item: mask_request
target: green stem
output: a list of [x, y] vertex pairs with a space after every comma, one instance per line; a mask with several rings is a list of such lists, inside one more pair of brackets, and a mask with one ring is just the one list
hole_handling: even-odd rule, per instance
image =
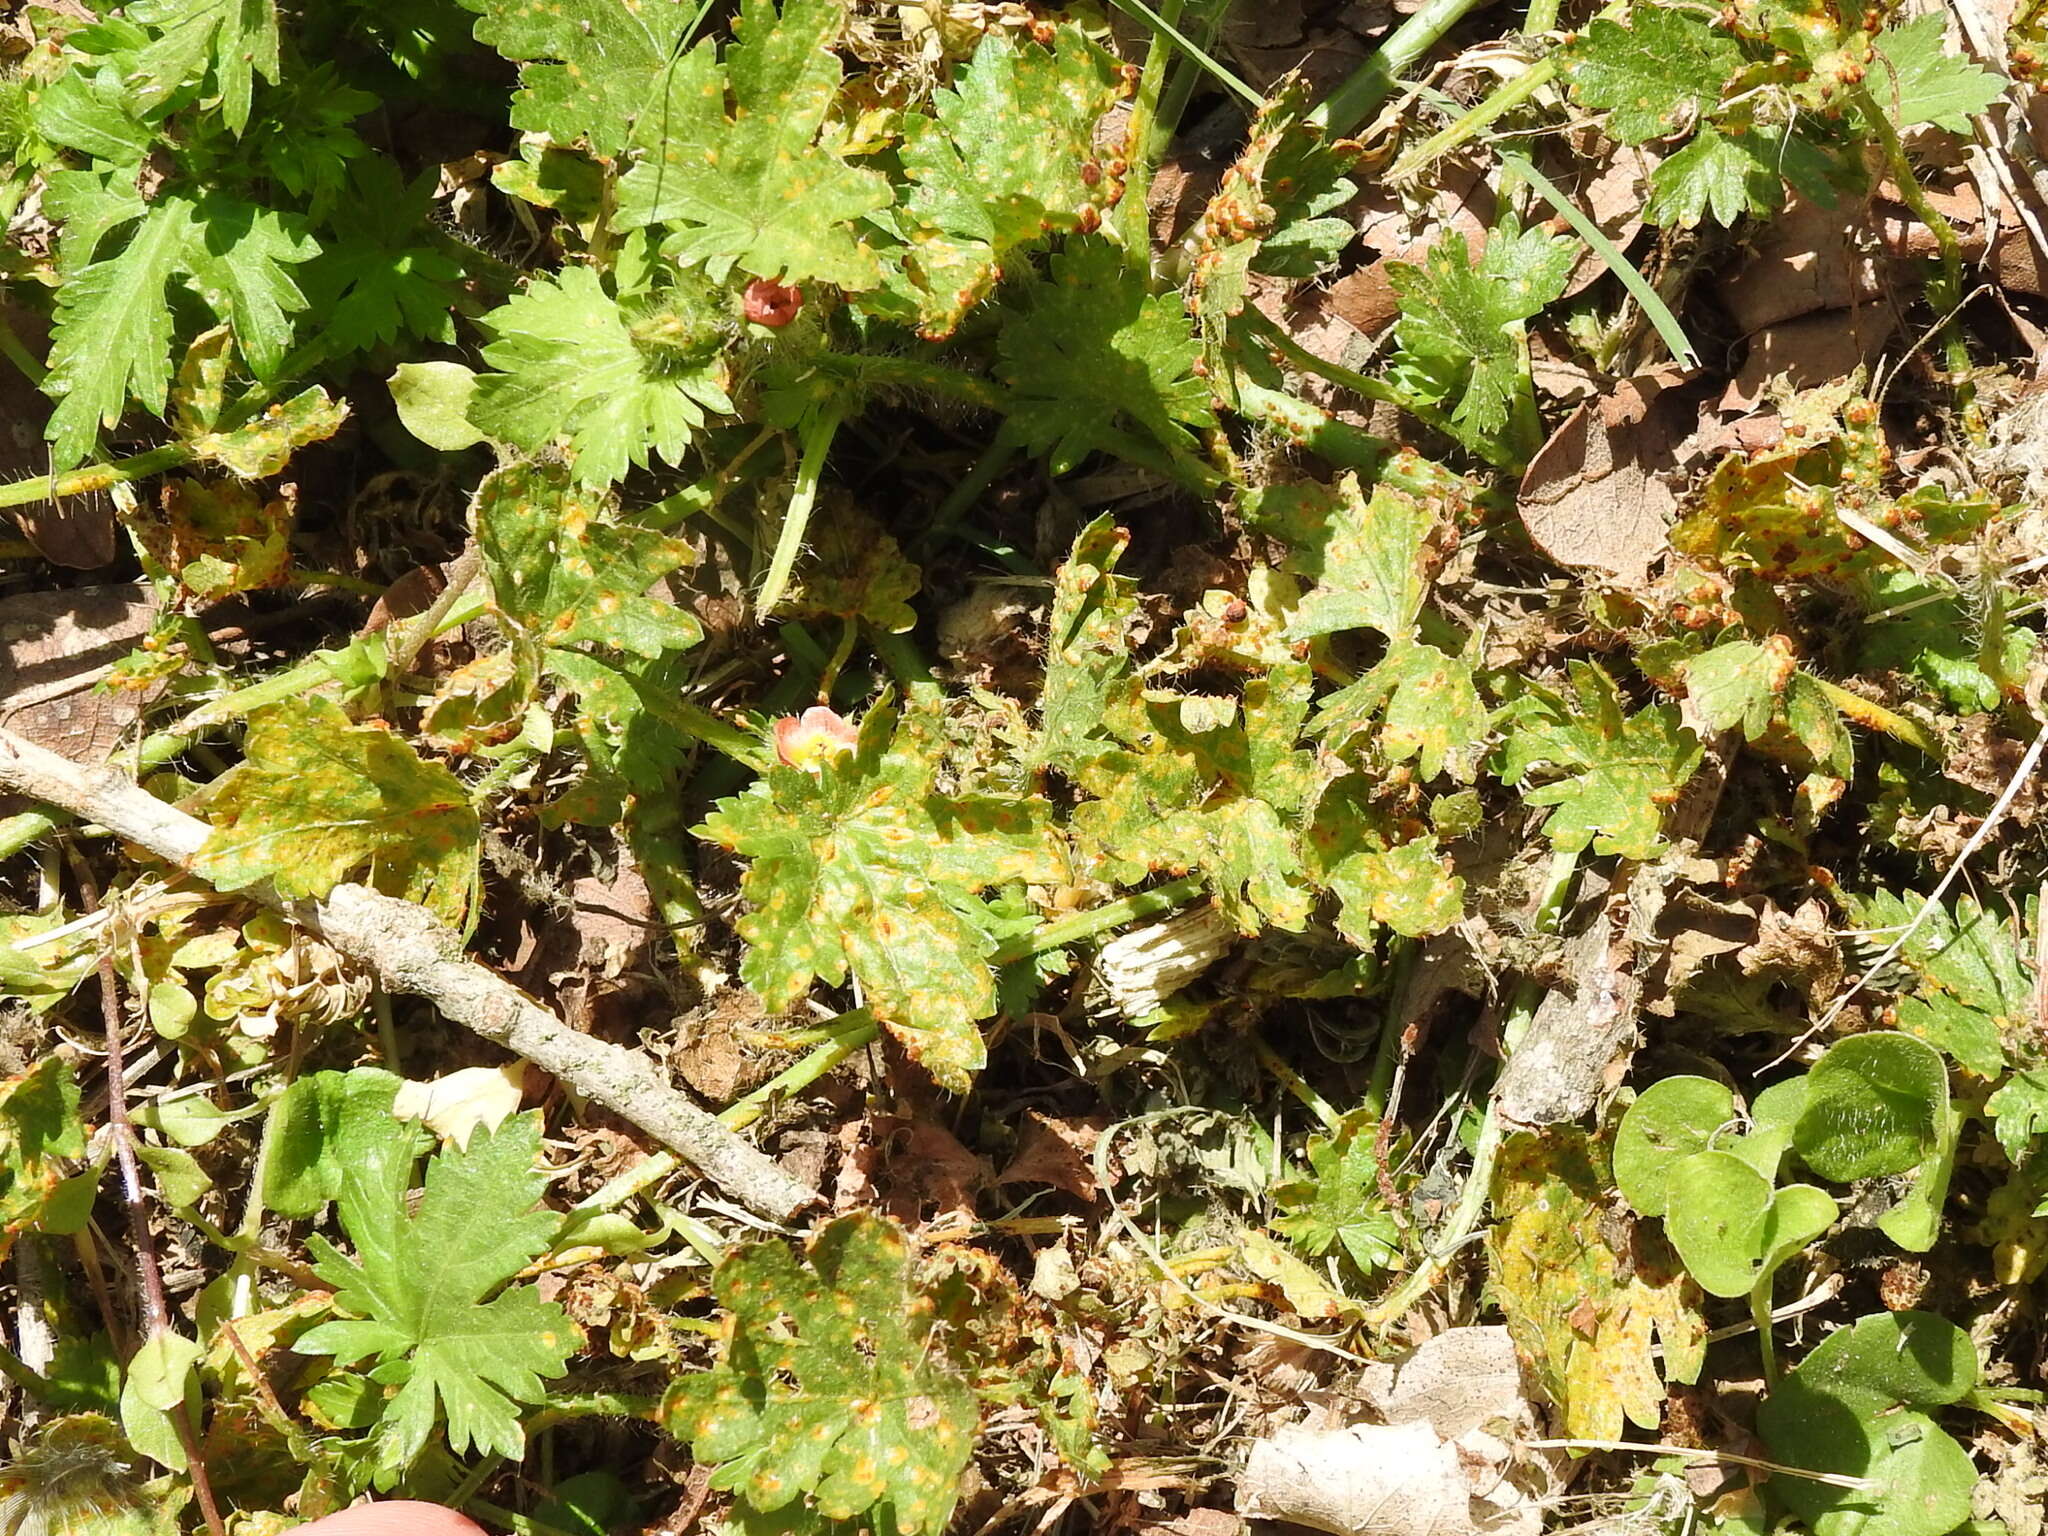
[[880, 1026], [866, 1009], [846, 1013], [825, 1027], [827, 1037], [795, 1064], [726, 1108], [717, 1118], [729, 1129], [739, 1131], [755, 1123], [775, 1100], [801, 1091], [873, 1042], [879, 1036]]
[[1428, 0], [1421, 9], [1411, 14], [1385, 39], [1374, 55], [1343, 81], [1309, 115], [1307, 122], [1337, 138], [1359, 130], [1394, 91], [1400, 76], [1427, 54], [1457, 22], [1478, 5], [1481, 0]]
[[1255, 306], [1247, 304], [1240, 317], [1252, 334], [1301, 371], [1312, 373], [1360, 397], [1393, 405], [1423, 424], [1465, 446], [1505, 473], [1520, 474], [1525, 465], [1517, 463], [1500, 445], [1481, 438], [1454, 424], [1445, 413], [1410, 396], [1406, 391], [1316, 355], [1304, 347]]
[[19, 506], [108, 490], [111, 486], [140, 480], [190, 461], [193, 455], [189, 446], [178, 442], [116, 461], [0, 485], [0, 508]]
[[868, 630], [870, 647], [900, 685], [906, 689], [931, 688], [935, 681], [931, 665], [908, 635], [890, 633], [870, 625]]
[[1456, 504], [1509, 506], [1507, 499], [1405, 447], [1398, 449], [1385, 440], [1344, 423], [1317, 406], [1258, 384], [1240, 370], [1236, 376], [1240, 415], [1283, 436], [1287, 441], [1322, 457], [1340, 469], [1350, 469], [1416, 496], [1441, 498]]
[[0, 1374], [26, 1393], [40, 1401], [49, 1402], [52, 1386], [48, 1379], [33, 1370], [3, 1343], [0, 1343]]
[[1889, 114], [1875, 101], [1866, 83], [1852, 85], [1849, 94], [1865, 124], [1880, 146], [1903, 201], [1935, 238], [1939, 263], [1939, 278], [1928, 283], [1928, 299], [1940, 325], [1948, 373], [1958, 409], [1973, 437], [1980, 438], [1984, 428], [1970, 379], [1972, 363], [1958, 317], [1965, 295], [1962, 249], [1953, 226], [1928, 198]]
[[1386, 996], [1387, 1008], [1376, 1047], [1373, 1067], [1364, 1107], [1372, 1121], [1385, 1119], [1395, 1074], [1401, 1057], [1401, 1041], [1406, 1027], [1393, 1011], [1404, 1004], [1421, 949], [1416, 940], [1398, 935], [1392, 940]]
[[[59, 827], [70, 824], [70, 816], [31, 810], [0, 820], [0, 861], [10, 857], [30, 845], [55, 833]], [[138, 773], [161, 766], [184, 751], [191, 743], [190, 737], [159, 735], [146, 739], [137, 751], [136, 762]]]
[[1184, 876], [1156, 886], [1049, 922], [1000, 947], [990, 958], [997, 967], [1071, 945], [1135, 921], [1183, 907], [1202, 895], [1206, 886], [1198, 876]]
[[[1185, 42], [1174, 29], [1183, 9], [1183, 0], [1160, 0], [1153, 36], [1134, 95], [1127, 125], [1127, 167], [1123, 196], [1114, 213], [1128, 264], [1149, 275], [1151, 252], [1148, 199], [1155, 147], [1160, 147], [1154, 130], [1171, 56], [1168, 37]], [[1194, 44], [1185, 43], [1192, 53]]]
[[1342, 1117], [1255, 1031], [1250, 1037], [1254, 1053], [1262, 1065], [1300, 1102], [1314, 1115], [1326, 1131], [1335, 1131]]
[[659, 719], [719, 752], [759, 771], [765, 770], [770, 758], [768, 747], [759, 737], [726, 722], [702, 707], [683, 699], [659, 697], [650, 693], [642, 696], [644, 706]]
[[851, 654], [860, 630], [860, 621], [853, 616], [842, 620], [840, 634], [834, 650], [821, 671], [817, 688], [817, 696], [820, 703], [829, 704], [832, 689]]
[[1531, 0], [1525, 19], [1523, 29], [1525, 35], [1534, 36], [1555, 30], [1560, 10], [1560, 0]]
[[921, 549], [929, 549], [940, 539], [950, 534], [961, 519], [1004, 471], [1023, 445], [1007, 419], [967, 474], [957, 482], [934, 514], [919, 543]]
[[973, 409], [999, 413], [1007, 406], [1007, 392], [990, 380], [941, 363], [898, 354], [854, 355], [827, 353], [819, 358], [820, 365], [866, 389], [930, 394]]
[[680, 797], [670, 793], [636, 797], [627, 809], [624, 831], [649, 890], [649, 895], [682, 961], [689, 962], [701, 946], [706, 913], [691, 876], [690, 839]]
[[769, 615], [785, 593], [816, 502], [824, 463], [845, 414], [845, 403], [836, 399], [825, 405], [801, 428], [802, 453], [796, 477], [771, 561], [754, 603], [756, 615]]
[[34, 385], [40, 388], [48, 374], [45, 365], [31, 354], [10, 326], [0, 319], [0, 355], [10, 362]]
[[[1490, 92], [1486, 98], [1398, 160], [1387, 174], [1388, 181], [1402, 181], [1419, 177], [1440, 158], [1477, 137], [1488, 125], [1526, 102], [1556, 77], [1562, 64], [1559, 54], [1551, 53], [1533, 62], [1521, 75]], [[1611, 0], [1592, 20], [1616, 20], [1627, 11], [1630, 0]], [[1532, 0], [1531, 18], [1547, 0]], [[1556, 5], [1550, 6], [1554, 23]]]

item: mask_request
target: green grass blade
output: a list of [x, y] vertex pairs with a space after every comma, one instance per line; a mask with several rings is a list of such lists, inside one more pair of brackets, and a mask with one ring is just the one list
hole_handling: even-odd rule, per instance
[[1650, 320], [1676, 360], [1686, 367], [1699, 366], [1699, 356], [1674, 314], [1629, 259], [1570, 199], [1523, 157], [1511, 152], [1499, 151], [1501, 161], [1523, 179], [1572, 227], [1643, 307]]

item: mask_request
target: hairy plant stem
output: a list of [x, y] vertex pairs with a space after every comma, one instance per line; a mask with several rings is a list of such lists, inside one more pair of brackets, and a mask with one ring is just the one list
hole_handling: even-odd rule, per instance
[[4, 318], [0, 318], [0, 355], [13, 365], [32, 384], [40, 388], [48, 374], [44, 364], [33, 356]]
[[1939, 762], [1946, 758], [1946, 750], [1942, 741], [1920, 723], [1832, 682], [1809, 673], [1810, 677], [1834, 706], [1851, 722], [1879, 732], [1916, 748]]
[[[1385, 1327], [1399, 1321], [1433, 1286], [1449, 1260], [1461, 1251], [1477, 1230], [1489, 1202], [1493, 1172], [1506, 1131], [1503, 1120], [1490, 1096], [1473, 1152], [1472, 1165], [1453, 1211], [1420, 1263], [1391, 1292], [1368, 1311], [1364, 1320], [1369, 1327]], [[1554, 933], [1562, 920], [1578, 871], [1579, 852], [1555, 852], [1532, 925], [1536, 933]], [[1501, 1058], [1506, 1063], [1526, 1036], [1544, 994], [1543, 984], [1527, 977], [1517, 987], [1500, 1030]]]
[[1247, 304], [1241, 316], [1251, 334], [1296, 368], [1316, 375], [1360, 397], [1393, 405], [1421, 423], [1470, 449], [1502, 472], [1518, 476], [1526, 466], [1499, 444], [1479, 437], [1456, 425], [1444, 412], [1387, 383], [1322, 358], [1307, 349], [1255, 306]]
[[1928, 283], [1928, 301], [1938, 320], [1949, 381], [1954, 391], [1957, 409], [1972, 440], [1982, 443], [1986, 429], [1970, 378], [1973, 365], [1959, 320], [1966, 292], [1960, 241], [1948, 219], [1930, 201], [1906, 150], [1897, 128], [1864, 82], [1850, 86], [1850, 98], [1882, 151], [1902, 200], [1933, 236], [1937, 249], [1939, 278]]
[[755, 613], [764, 616], [772, 612], [786, 590], [817, 499], [824, 462], [847, 411], [844, 400], [836, 398], [824, 406], [799, 429], [802, 448], [798, 469], [771, 559], [754, 602]]
[[730, 1129], [740, 1131], [753, 1124], [778, 1100], [802, 1091], [879, 1038], [880, 1026], [866, 1009], [846, 1013], [822, 1028], [828, 1038], [788, 1068], [720, 1112], [718, 1119]]
[[32, 1397], [47, 1400], [53, 1387], [48, 1379], [28, 1366], [13, 1350], [0, 1342], [0, 1375]]
[[1239, 414], [1299, 447], [1306, 448], [1341, 469], [1351, 469], [1410, 494], [1502, 510], [1511, 508], [1510, 497], [1451, 471], [1417, 453], [1342, 422], [1318, 406], [1257, 383], [1240, 371], [1235, 378]]
[[1262, 1066], [1298, 1101], [1311, 1113], [1326, 1132], [1335, 1132], [1342, 1117], [1308, 1082], [1283, 1059], [1263, 1037], [1254, 1031], [1249, 1038], [1254, 1054]]
[[104, 491], [117, 484], [129, 483], [190, 462], [194, 455], [190, 446], [177, 442], [116, 461], [8, 483], [0, 485], [0, 509]]
[[1113, 214], [1128, 263], [1149, 274], [1151, 247], [1148, 198], [1154, 158], [1165, 146], [1156, 130], [1160, 120], [1159, 108], [1171, 57], [1169, 38], [1178, 36], [1174, 28], [1183, 10], [1183, 0], [1159, 0], [1154, 31], [1132, 100], [1132, 108], [1126, 124], [1126, 170], [1123, 195]]

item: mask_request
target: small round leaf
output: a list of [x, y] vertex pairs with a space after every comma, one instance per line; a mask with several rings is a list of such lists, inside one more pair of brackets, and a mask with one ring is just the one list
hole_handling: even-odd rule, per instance
[[1626, 1111], [1617, 1134], [1613, 1154], [1613, 1170], [1617, 1185], [1631, 1207], [1644, 1216], [1657, 1217], [1666, 1214], [1666, 1185], [1673, 1166], [1708, 1147], [1714, 1132], [1734, 1118], [1734, 1097], [1724, 1085], [1702, 1076], [1679, 1076], [1661, 1080], [1645, 1090]]

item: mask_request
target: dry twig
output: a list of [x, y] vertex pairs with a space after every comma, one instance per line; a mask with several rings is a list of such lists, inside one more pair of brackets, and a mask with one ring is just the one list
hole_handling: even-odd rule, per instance
[[[579, 1034], [502, 977], [463, 956], [460, 938], [420, 906], [358, 885], [341, 885], [321, 901], [286, 901], [264, 886], [241, 893], [273, 907], [370, 970], [388, 990], [423, 996], [448, 1017], [549, 1072], [572, 1091], [616, 1113], [667, 1146], [751, 1211], [784, 1222], [822, 1198], [666, 1083], [635, 1051]], [[0, 730], [0, 783], [105, 828], [182, 868], [210, 836], [208, 824], [156, 799], [117, 768], [88, 769], [7, 731]]]

